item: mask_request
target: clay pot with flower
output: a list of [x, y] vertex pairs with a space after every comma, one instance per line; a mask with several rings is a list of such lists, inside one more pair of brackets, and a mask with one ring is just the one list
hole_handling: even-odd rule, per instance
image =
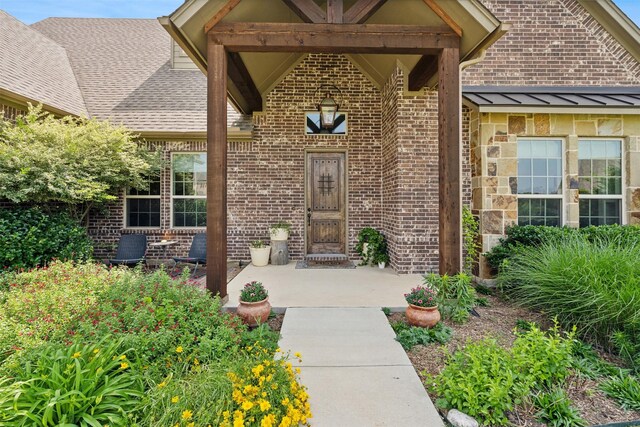
[[267, 321], [271, 311], [271, 306], [268, 300], [268, 293], [261, 282], [254, 281], [245, 284], [240, 293], [239, 304], [237, 310], [237, 314], [247, 326], [255, 326], [260, 323], [263, 323]]
[[404, 294], [405, 298], [409, 305], [405, 313], [407, 322], [413, 326], [430, 328], [436, 325], [440, 321], [441, 316], [437, 306], [437, 291], [429, 287], [419, 286], [412, 289], [411, 292]]

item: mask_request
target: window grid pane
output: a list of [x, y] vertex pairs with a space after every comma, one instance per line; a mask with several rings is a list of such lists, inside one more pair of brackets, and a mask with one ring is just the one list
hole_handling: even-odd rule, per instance
[[578, 147], [579, 169], [579, 193], [587, 195], [622, 195], [622, 173], [621, 150], [621, 141], [617, 140], [581, 140]]
[[160, 198], [135, 198], [131, 197], [126, 199], [126, 227], [160, 227]]
[[592, 225], [604, 225], [621, 224], [621, 199], [598, 199], [582, 198], [579, 202], [580, 227], [586, 227]]
[[534, 225], [561, 226], [562, 199], [558, 198], [543, 199], [541, 198], [527, 198], [519, 197], [518, 202], [518, 225]]
[[138, 196], [160, 196], [160, 176], [159, 175], [155, 176], [147, 178], [148, 187], [146, 190], [142, 190], [131, 188], [127, 189], [127, 195]]
[[522, 139], [518, 141], [518, 194], [562, 194], [562, 140], [532, 140]]
[[206, 227], [206, 153], [178, 153], [173, 155], [172, 167], [173, 185], [172, 187], [173, 227]]

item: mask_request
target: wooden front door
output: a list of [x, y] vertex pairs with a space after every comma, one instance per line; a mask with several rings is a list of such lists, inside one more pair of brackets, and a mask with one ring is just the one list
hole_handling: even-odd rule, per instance
[[306, 190], [307, 202], [306, 222], [307, 226], [307, 254], [346, 254], [345, 247], [346, 223], [346, 190], [345, 167], [345, 153], [307, 153], [307, 186]]

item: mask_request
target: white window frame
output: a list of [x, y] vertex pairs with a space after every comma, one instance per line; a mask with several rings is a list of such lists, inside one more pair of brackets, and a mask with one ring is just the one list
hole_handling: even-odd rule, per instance
[[198, 155], [203, 154], [207, 155], [206, 151], [179, 151], [175, 152], [171, 152], [170, 157], [170, 194], [169, 192], [170, 200], [170, 225], [171, 229], [186, 230], [206, 230], [206, 226], [174, 226], [174, 199], [207, 199], [207, 196], [199, 196], [195, 195], [191, 196], [184, 196], [186, 195], [178, 196], [173, 194], [174, 188], [174, 172], [173, 168], [174, 160], [174, 155], [185, 155], [194, 154]]
[[[131, 230], [154, 230], [161, 229], [162, 225], [162, 174], [160, 174], [160, 194], [156, 195], [130, 195], [126, 189], [124, 190], [123, 205], [123, 228]], [[157, 226], [128, 226], [128, 222], [127, 203], [129, 199], [158, 199], [160, 203], [160, 224]]]
[[[617, 141], [620, 143], [621, 163], [621, 192], [619, 195], [613, 194], [578, 194], [578, 207], [581, 199], [617, 199], [621, 200], [620, 207], [620, 225], [626, 225], [626, 200], [625, 196], [626, 188], [626, 175], [625, 154], [626, 150], [624, 138], [614, 137], [580, 137], [578, 140], [577, 159], [578, 163], [577, 167], [579, 168], [579, 163], [580, 159], [579, 154], [579, 145], [580, 141]], [[578, 223], [580, 219], [580, 215], [578, 212]], [[580, 176], [578, 169], [578, 177]]]
[[[516, 194], [518, 201], [520, 198], [527, 199], [560, 199], [561, 203], [560, 210], [560, 223], [557, 227], [562, 227], [566, 225], [567, 212], [566, 195], [567, 191], [566, 166], [566, 138], [552, 137], [521, 137], [517, 138], [516, 145], [520, 140], [536, 141], [534, 140], [545, 141], [561, 141], [561, 175], [562, 183], [561, 187], [562, 191], [561, 195], [555, 194]], [[518, 163], [520, 159], [518, 151], [516, 148], [516, 160]], [[517, 163], [516, 176], [517, 181], [519, 178], [518, 165]], [[519, 223], [519, 212], [518, 210], [517, 222]]]

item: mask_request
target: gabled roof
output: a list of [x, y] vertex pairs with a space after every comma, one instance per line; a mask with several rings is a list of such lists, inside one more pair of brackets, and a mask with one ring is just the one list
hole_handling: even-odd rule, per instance
[[65, 48], [67, 52], [91, 117], [110, 120], [139, 132], [196, 132], [206, 130], [206, 79], [199, 70], [175, 70], [171, 68], [171, 39], [155, 19], [115, 19], [49, 18], [31, 25], [36, 29]]
[[60, 45], [0, 9], [0, 95], [22, 102], [42, 103], [50, 110], [60, 114], [87, 115], [87, 111], [65, 49]]
[[579, 108], [584, 112], [591, 108], [603, 113], [611, 113], [612, 109], [621, 114], [638, 114], [640, 110], [640, 87], [552, 87], [530, 86], [464, 86], [462, 96], [483, 111], [517, 111], [521, 109], [536, 109], [551, 110]]

